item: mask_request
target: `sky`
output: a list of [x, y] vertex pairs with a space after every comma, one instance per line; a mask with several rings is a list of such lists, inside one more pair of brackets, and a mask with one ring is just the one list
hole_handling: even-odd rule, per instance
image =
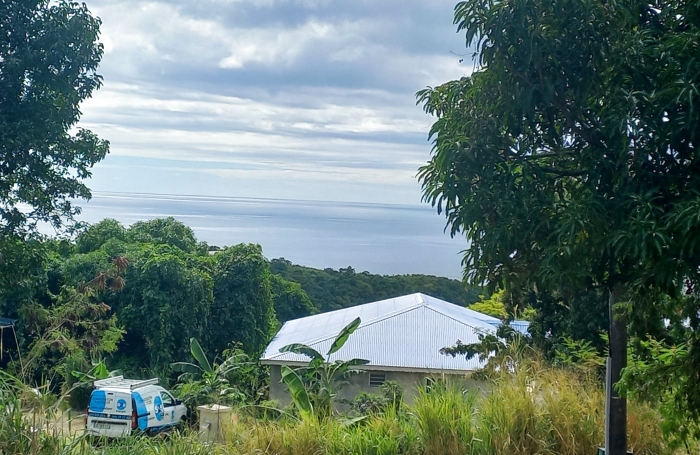
[[416, 103], [416, 91], [470, 74], [474, 62], [453, 22], [454, 0], [173, 0], [154, 2], [127, 0], [87, 0], [90, 11], [102, 20], [100, 37], [105, 50], [99, 70], [105, 85], [80, 107], [83, 114], [79, 125], [110, 141], [111, 153], [95, 167], [89, 184], [94, 200], [84, 205], [81, 220], [93, 223], [110, 216], [128, 225], [137, 220], [171, 215], [191, 226], [199, 239], [221, 246], [244, 242], [260, 243], [267, 258], [284, 256], [293, 262], [318, 268], [349, 266], [382, 274], [421, 273], [460, 278], [462, 271], [460, 261], [465, 242], [445, 234], [445, 218], [422, 201], [417, 170], [431, 158], [428, 133], [433, 121]]
[[416, 177], [417, 169], [430, 158], [428, 133], [432, 120], [415, 102], [416, 91], [470, 74], [472, 61], [452, 21], [455, 0], [175, 0], [162, 2], [87, 0], [91, 12], [102, 19], [101, 38], [105, 52], [99, 70], [105, 85], [81, 106], [83, 114], [80, 124], [111, 142], [111, 154], [94, 168], [93, 179], [87, 183], [94, 192], [122, 192], [421, 205], [420, 185]]

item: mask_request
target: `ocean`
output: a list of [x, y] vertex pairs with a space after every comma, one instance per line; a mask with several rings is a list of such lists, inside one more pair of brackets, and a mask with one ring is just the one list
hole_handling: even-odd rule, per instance
[[205, 241], [211, 245], [226, 246], [241, 243], [259, 243], [268, 259], [283, 257], [297, 264], [318, 268], [337, 268], [351, 266], [358, 272], [366, 271], [377, 274], [409, 274], [416, 273], [457, 278], [461, 277], [460, 252], [466, 244], [464, 238], [452, 239], [444, 230], [446, 220], [428, 205], [401, 205], [292, 200], [96, 192], [88, 203], [82, 203], [83, 212], [77, 219], [93, 224], [109, 216], [128, 226], [136, 221], [171, 216], [191, 227], [200, 241]]

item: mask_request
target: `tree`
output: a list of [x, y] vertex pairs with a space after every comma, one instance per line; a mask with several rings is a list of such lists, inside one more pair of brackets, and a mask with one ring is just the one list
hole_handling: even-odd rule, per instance
[[655, 303], [659, 293], [677, 297], [687, 281], [697, 283], [700, 260], [700, 193], [698, 139], [697, 87], [700, 82], [700, 63], [696, 58], [700, 44], [700, 10], [695, 3], [680, 1], [643, 2], [634, 0], [617, 2], [517, 0], [491, 1], [469, 0], [456, 4], [455, 23], [466, 33], [467, 45], [475, 45], [479, 68], [468, 77], [419, 92], [418, 101], [437, 119], [431, 130], [433, 157], [419, 172], [425, 199], [446, 215], [453, 236], [463, 232], [470, 241], [464, 256], [465, 279], [474, 283], [537, 289], [597, 289], [608, 294], [610, 314], [610, 375], [606, 445], [608, 455], [625, 454], [626, 403], [610, 385], [617, 383], [626, 361], [627, 322], [650, 333], [661, 333], [663, 314]]
[[98, 223], [88, 226], [85, 230], [80, 233], [76, 239], [76, 246], [79, 253], [88, 253], [96, 250], [103, 246], [107, 241], [115, 239], [122, 241], [126, 241], [126, 229], [116, 220], [110, 218], [106, 218]]
[[505, 300], [506, 302], [507, 296], [505, 290], [500, 290], [491, 295], [489, 298], [482, 296], [480, 301], [470, 305], [468, 308], [488, 315], [502, 319], [506, 319], [508, 315], [506, 309]]
[[[197, 246], [197, 242], [194, 233], [191, 228], [171, 217], [140, 221], [133, 224], [128, 230], [128, 236], [131, 241], [137, 243], [148, 243], [172, 245], [186, 252], [193, 252]], [[102, 223], [108, 222], [105, 219]]]
[[44, 376], [59, 372], [66, 378], [71, 376], [72, 366], [76, 364], [86, 365], [89, 360], [99, 360], [104, 354], [114, 352], [124, 332], [118, 325], [110, 307], [100, 300], [108, 294], [120, 291], [124, 285], [123, 275], [129, 262], [122, 257], [114, 259], [108, 268], [102, 270], [87, 282], [82, 282], [77, 286], [62, 286], [60, 292], [48, 308], [37, 303], [28, 303], [20, 309], [21, 317], [31, 339], [24, 360], [20, 360], [20, 378], [31, 379], [39, 370]]
[[[262, 351], [272, 335], [273, 328], [276, 324], [271, 293], [268, 265], [258, 245], [236, 245], [211, 255], [197, 241], [191, 229], [171, 218], [136, 223], [127, 230], [114, 220], [105, 220], [89, 227], [76, 238], [76, 251], [59, 261], [59, 280], [73, 286], [87, 280], [106, 267], [114, 257], [123, 256], [129, 260], [130, 266], [126, 273], [124, 290], [109, 297], [107, 303], [113, 307], [119, 323], [125, 327], [126, 333], [117, 353], [119, 366], [127, 372], [135, 373], [144, 368], [183, 359], [189, 351], [188, 340], [192, 337], [202, 341], [202, 346], [210, 358], [221, 356], [231, 343], [239, 343], [248, 355], [255, 355]], [[290, 304], [304, 305], [303, 292], [291, 284], [280, 291]]]
[[279, 275], [286, 280], [297, 282], [308, 296], [312, 304], [322, 312], [335, 310], [365, 303], [413, 293], [420, 292], [464, 306], [479, 300], [480, 287], [467, 288], [458, 280], [425, 275], [398, 275], [388, 276], [371, 274], [367, 272], [355, 273], [351, 266], [337, 271], [331, 268], [322, 270], [293, 264], [283, 258], [270, 260], [270, 272]]
[[287, 321], [304, 317], [318, 313], [318, 309], [313, 304], [299, 283], [286, 280], [278, 275], [272, 274], [270, 276], [271, 291], [276, 318], [282, 324]]
[[240, 342], [246, 353], [253, 355], [262, 352], [272, 335], [272, 328], [275, 321], [268, 266], [259, 245], [251, 244], [240, 244], [226, 249], [213, 255], [215, 262], [212, 272], [214, 284], [214, 299], [209, 319], [206, 339], [206, 349], [220, 355], [230, 342]]
[[47, 258], [46, 245], [36, 238], [23, 238], [13, 235], [0, 235], [0, 315], [13, 318], [17, 317], [17, 310], [21, 305], [32, 301], [44, 291], [47, 279], [46, 274]]
[[65, 218], [69, 219], [80, 210], [71, 204], [72, 198], [90, 199], [91, 193], [81, 181], [91, 175], [90, 169], [108, 154], [108, 142], [100, 139], [88, 130], [80, 129], [71, 134], [80, 117], [79, 105], [101, 86], [102, 78], [95, 73], [104, 49], [98, 42], [100, 20], [90, 15], [86, 6], [64, 0], [54, 3], [47, 0], [0, 1], [0, 231], [20, 233], [35, 228], [37, 222], [47, 222], [57, 228], [61, 227]]
[[185, 357], [189, 352], [189, 338], [203, 338], [205, 333], [213, 299], [213, 280], [202, 264], [181, 250], [170, 245], [132, 245], [127, 257], [131, 263], [126, 275], [126, 285], [121, 293], [112, 301], [118, 320], [127, 330], [121, 351], [141, 361], [141, 365], [162, 365]]

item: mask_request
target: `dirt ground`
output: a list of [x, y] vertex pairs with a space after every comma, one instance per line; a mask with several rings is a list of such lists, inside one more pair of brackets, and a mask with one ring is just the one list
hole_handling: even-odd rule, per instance
[[30, 410], [25, 415], [25, 417], [32, 427], [41, 430], [58, 434], [65, 436], [79, 436], [84, 432], [85, 424], [85, 413], [73, 410], [59, 411], [51, 418], [47, 419], [43, 413], [34, 412]]

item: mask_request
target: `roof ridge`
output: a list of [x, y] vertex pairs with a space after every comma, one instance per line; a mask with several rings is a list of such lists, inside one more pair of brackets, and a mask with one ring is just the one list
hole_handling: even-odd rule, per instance
[[[428, 306], [424, 300], [422, 303], [416, 303], [415, 305], [388, 313], [372, 319], [367, 322], [361, 322], [361, 325], [356, 329], [358, 330], [376, 323], [393, 317], [399, 314], [407, 313], [422, 306]], [[303, 344], [309, 346], [324, 342], [337, 336], [337, 333], [332, 335], [324, 336]], [[278, 356], [286, 354], [285, 352], [279, 352], [270, 357], [272, 359]], [[396, 300], [395, 299], [384, 299], [387, 300]]]
[[[473, 329], [483, 329], [487, 327], [481, 327], [480, 324], [476, 326], [462, 320], [456, 318], [431, 306], [427, 305], [426, 306], [427, 308], [441, 315], [457, 322], [464, 325], [472, 328]], [[489, 325], [491, 325], [487, 323], [483, 324]]]
[[[418, 293], [409, 294], [402, 296], [392, 297], [375, 301], [358, 304], [330, 311], [314, 314], [291, 320], [285, 322], [280, 329], [280, 330], [289, 322], [296, 321], [304, 319], [311, 319], [319, 316], [326, 315], [331, 315], [335, 313], [338, 313], [351, 310], [362, 306], [376, 304], [392, 300], [396, 300], [402, 298], [418, 295], [429, 297], [434, 299], [436, 298], [418, 292]], [[421, 304], [425, 304], [425, 299], [421, 299], [423, 303]]]

